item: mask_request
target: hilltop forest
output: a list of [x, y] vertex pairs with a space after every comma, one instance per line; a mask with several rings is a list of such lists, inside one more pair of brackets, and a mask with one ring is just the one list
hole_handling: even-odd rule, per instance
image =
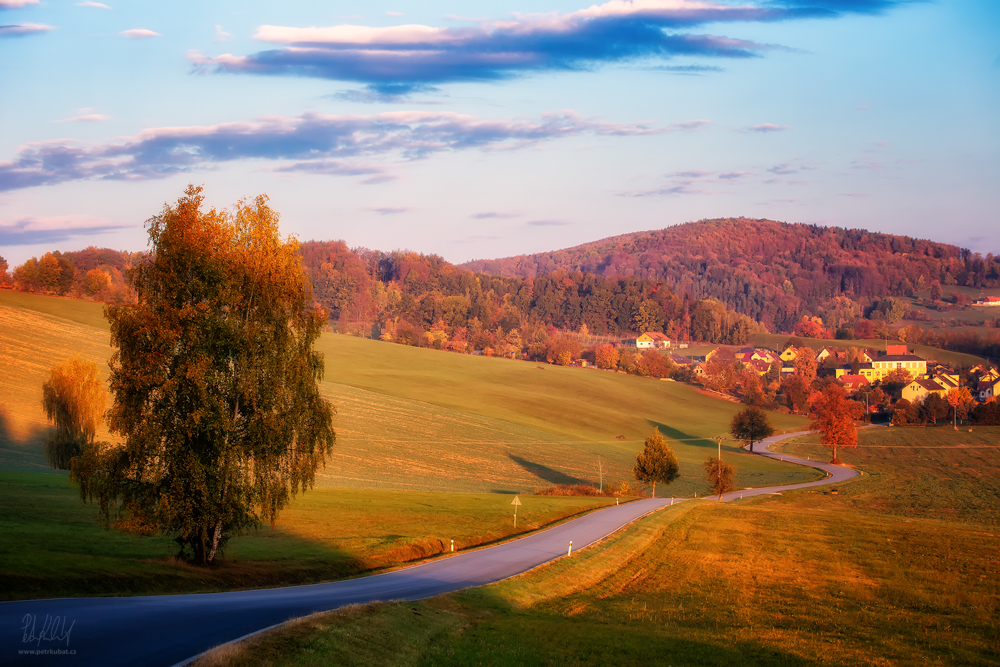
[[803, 315], [822, 317], [827, 327], [836, 328], [861, 317], [899, 321], [904, 313], [891, 313], [893, 304], [884, 297], [909, 296], [934, 286], [997, 287], [1000, 283], [1000, 257], [980, 255], [952, 245], [863, 230], [739, 218], [692, 222], [659, 230], [621, 235], [562, 250], [538, 254], [468, 262], [460, 267], [492, 275], [527, 278], [560, 270], [607, 276], [626, 276], [661, 282], [678, 294], [687, 294], [696, 299], [715, 298], [733, 311], [749, 316], [772, 332], [792, 331]]

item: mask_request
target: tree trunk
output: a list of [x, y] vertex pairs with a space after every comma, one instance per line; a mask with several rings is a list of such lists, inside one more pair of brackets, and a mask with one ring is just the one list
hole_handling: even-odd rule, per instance
[[754, 453], [754, 442], [752, 439], [750, 442], [750, 452], [753, 453]]
[[655, 498], [655, 489], [656, 483], [654, 480], [653, 485], [652, 498]]
[[211, 549], [207, 557], [207, 563], [210, 564], [213, 562], [218, 546], [221, 535], [222, 519], [220, 518], [216, 523], [213, 532]]

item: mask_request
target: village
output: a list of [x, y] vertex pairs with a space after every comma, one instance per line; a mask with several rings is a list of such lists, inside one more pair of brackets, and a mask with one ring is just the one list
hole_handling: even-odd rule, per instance
[[848, 397], [863, 403], [869, 419], [903, 425], [933, 422], [954, 416], [959, 420], [970, 414], [976, 404], [992, 404], [1000, 394], [1000, 371], [994, 366], [982, 363], [965, 368], [920, 357], [905, 344], [887, 342], [882, 350], [859, 346], [812, 348], [801, 339], [791, 337], [780, 351], [763, 347], [714, 347], [703, 355], [687, 353], [694, 344], [676, 342], [659, 332], [644, 332], [635, 338], [622, 340], [619, 346], [622, 350], [655, 351], [667, 358], [672, 379], [692, 381], [703, 385], [706, 389], [745, 403], [775, 409], [786, 407], [794, 413], [805, 412], [809, 393], [834, 382], [842, 385]]

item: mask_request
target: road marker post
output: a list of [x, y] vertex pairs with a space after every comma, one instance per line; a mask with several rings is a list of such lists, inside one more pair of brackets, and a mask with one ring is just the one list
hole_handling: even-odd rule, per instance
[[570, 541], [569, 544], [567, 555], [568, 557], [571, 556], [572, 550], [572, 541]]
[[451, 539], [451, 552], [455, 552], [454, 539]]
[[517, 509], [521, 504], [519, 498], [516, 494], [511, 504], [515, 507], [514, 514], [514, 526], [516, 529]]

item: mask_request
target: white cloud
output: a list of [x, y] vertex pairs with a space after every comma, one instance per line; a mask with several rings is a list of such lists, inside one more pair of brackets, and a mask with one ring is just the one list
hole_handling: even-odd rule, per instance
[[0, 9], [16, 9], [25, 7], [29, 5], [36, 5], [40, 4], [39, 0], [0, 0]]
[[216, 35], [215, 41], [219, 42], [226, 41], [234, 36], [230, 33], [226, 32], [221, 25], [215, 25]]
[[87, 0], [87, 1], [77, 3], [77, 6], [82, 7], [96, 8], [103, 9], [111, 9], [111, 7], [103, 3]]
[[135, 28], [123, 31], [120, 34], [130, 39], [143, 39], [162, 36], [160, 34], [148, 29], [142, 28]]
[[82, 115], [59, 120], [53, 122], [57, 123], [78, 122], [100, 122], [109, 120], [113, 117], [103, 114], [86, 114]]

